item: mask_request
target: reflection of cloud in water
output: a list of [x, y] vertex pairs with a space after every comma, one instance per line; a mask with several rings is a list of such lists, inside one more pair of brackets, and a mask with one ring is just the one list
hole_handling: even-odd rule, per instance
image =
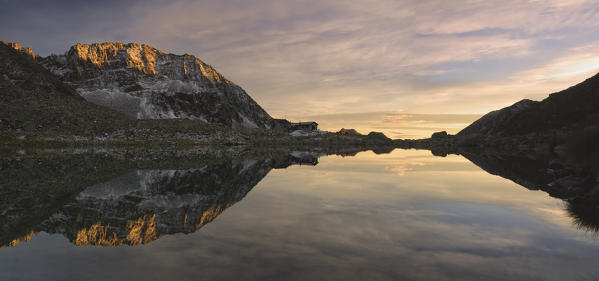
[[[462, 280], [534, 280], [543, 278], [551, 281], [553, 276], [558, 276], [563, 269], [550, 268], [552, 264], [559, 262], [570, 270], [568, 276], [582, 269], [594, 268], [593, 260], [597, 255], [586, 251], [585, 243], [559, 238], [563, 231], [530, 217], [523, 217], [516, 212], [497, 207], [475, 204], [451, 204], [432, 207], [422, 201], [396, 208], [351, 200], [347, 202], [318, 202], [307, 192], [294, 192], [286, 189], [281, 193], [281, 185], [276, 185], [277, 192], [266, 192], [252, 198], [254, 202], [246, 202], [244, 214], [228, 214], [209, 230], [200, 234], [202, 249], [207, 253], [219, 253], [220, 258], [218, 264], [231, 267], [250, 276], [276, 276], [283, 280], [303, 280], [325, 276], [334, 276], [336, 280], [372, 279], [383, 280], [453, 280], [457, 276]], [[204, 272], [206, 277], [224, 276], [217, 270], [208, 270]], [[293, 197], [296, 202], [285, 202], [285, 198]], [[235, 274], [229, 273], [224, 278], [232, 278]], [[279, 215], [264, 215], [273, 211]], [[267, 182], [262, 191], [272, 183]], [[580, 257], [588, 258], [581, 262]]]
[[[0, 252], [0, 278], [6, 276], [8, 266], [14, 272], [26, 272], [25, 267], [48, 273], [57, 280], [81, 276], [93, 276], [97, 279], [108, 279], [115, 276], [122, 279], [234, 279], [257, 280], [522, 280], [595, 280], [599, 275], [595, 262], [599, 257], [596, 243], [583, 233], [572, 227], [561, 200], [550, 198], [543, 192], [530, 191], [508, 180], [488, 174], [461, 157], [433, 158], [429, 151], [397, 150], [387, 155], [361, 153], [356, 157], [325, 157], [319, 159], [320, 164], [310, 168], [296, 166], [271, 172], [241, 201], [225, 212], [220, 209], [209, 210], [204, 207], [200, 221], [217, 219], [191, 235], [169, 235], [145, 246], [110, 249], [64, 247], [64, 238], [41, 233], [24, 247], [11, 248], [12, 252]], [[138, 193], [148, 198], [162, 196], [159, 185], [150, 183], [139, 189], [130, 189], [125, 193], [110, 188], [100, 192], [92, 188], [77, 199], [83, 200], [93, 194], [99, 198], [123, 198]], [[268, 172], [249, 161], [243, 161], [221, 177], [228, 179], [253, 168], [264, 173]], [[154, 182], [174, 183], [170, 190], [184, 183], [195, 183], [198, 176], [182, 182], [182, 171], [178, 177], [155, 177]], [[184, 226], [192, 219], [187, 212], [177, 212], [173, 220]], [[406, 172], [400, 176], [392, 167], [406, 167]], [[24, 257], [28, 261], [26, 265], [13, 262]], [[133, 277], [131, 268], [137, 269]], [[143, 227], [137, 233], [145, 233]]]
[[[544, 192], [531, 192], [516, 184], [506, 179], [488, 174], [472, 163], [460, 156], [450, 155], [444, 158], [432, 157], [429, 151], [417, 150], [398, 150], [389, 155], [376, 155], [367, 152], [361, 153], [359, 158], [346, 158], [342, 162], [329, 157], [320, 159], [321, 164], [316, 171], [302, 170], [299, 176], [312, 180], [305, 183], [305, 187], [323, 193], [323, 197], [336, 197], [341, 192], [346, 196], [354, 196], [358, 198], [369, 198], [377, 196], [377, 191], [386, 192], [392, 188], [393, 193], [378, 199], [386, 201], [386, 197], [409, 198], [413, 200], [429, 199], [456, 202], [467, 202], [492, 204], [534, 216], [545, 221], [566, 227], [571, 225], [571, 219], [566, 216], [562, 200], [551, 198]], [[403, 169], [404, 174], [399, 178], [397, 172], [392, 169], [398, 166]], [[343, 185], [337, 184], [343, 181]]]
[[414, 171], [414, 166], [424, 166], [427, 164], [420, 162], [414, 162], [410, 163], [398, 163], [391, 166], [386, 167], [385, 169], [395, 173], [400, 176], [403, 176], [408, 172]]
[[[589, 280], [598, 276], [593, 260], [599, 257], [597, 251], [589, 247], [585, 239], [561, 224], [548, 223], [547, 216], [559, 216], [561, 205], [543, 193], [530, 191], [497, 177], [492, 177], [479, 171], [480, 176], [489, 178], [482, 185], [495, 185], [482, 191], [496, 193], [478, 202], [473, 198], [482, 194], [469, 195], [465, 192], [443, 193], [425, 196], [430, 190], [420, 191], [421, 184], [406, 191], [411, 184], [398, 184], [396, 189], [376, 189], [378, 182], [402, 181], [413, 174], [398, 178], [396, 174], [384, 179], [378, 174], [359, 183], [353, 183], [357, 178], [341, 178], [347, 175], [328, 168], [324, 158], [316, 171], [291, 169], [286, 175], [273, 174], [260, 186], [261, 195], [254, 194], [246, 204], [244, 214], [228, 214], [227, 219], [209, 232], [202, 233], [205, 249], [230, 253], [225, 264], [263, 276], [275, 274], [282, 279], [316, 278], [320, 276], [335, 276], [339, 279], [416, 280], [562, 280], [581, 273]], [[234, 253], [238, 248], [227, 244], [242, 239], [244, 245], [250, 245], [248, 251], [261, 250], [260, 259], [240, 267], [238, 263], [250, 257], [242, 253], [239, 259]], [[429, 174], [418, 174], [427, 177], [427, 181], [442, 182], [437, 188], [455, 187], [456, 181], [444, 175], [428, 178]], [[310, 180], [303, 182], [301, 187], [292, 184], [295, 180], [294, 174]], [[477, 182], [480, 178], [466, 174], [455, 176]], [[352, 187], [329, 185], [330, 182], [345, 183], [352, 182]], [[330, 181], [321, 185], [319, 173], [325, 174]], [[533, 194], [511, 202], [510, 196]], [[259, 271], [267, 264], [273, 269], [267, 273]], [[268, 215], [263, 210], [275, 210], [276, 216]], [[247, 233], [250, 223], [260, 221]], [[359, 188], [362, 184], [368, 187], [368, 192]], [[218, 242], [223, 235], [226, 241]], [[354, 161], [351, 157], [342, 161]], [[249, 237], [261, 237], [257, 241]], [[294, 198], [290, 203], [286, 198]]]

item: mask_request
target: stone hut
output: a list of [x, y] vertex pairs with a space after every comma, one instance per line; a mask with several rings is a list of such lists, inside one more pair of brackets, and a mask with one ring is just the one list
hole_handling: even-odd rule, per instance
[[299, 130], [306, 131], [317, 131], [318, 129], [318, 123], [312, 121], [310, 122], [303, 122], [291, 123], [290, 126], [289, 131], [291, 132]]

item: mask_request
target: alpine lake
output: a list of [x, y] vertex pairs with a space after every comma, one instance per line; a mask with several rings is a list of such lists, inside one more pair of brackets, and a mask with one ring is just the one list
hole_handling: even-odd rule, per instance
[[198, 148], [186, 151], [85, 149], [62, 151], [15, 151], [2, 156], [0, 201], [0, 280], [394, 280], [599, 280], [598, 212], [589, 211], [575, 201], [553, 197], [539, 188], [546, 180], [534, 174], [545, 167], [535, 167], [539, 156], [523, 154], [478, 157], [457, 155], [435, 156], [428, 150], [339, 151], [335, 152], [278, 150], [249, 152], [232, 149]]

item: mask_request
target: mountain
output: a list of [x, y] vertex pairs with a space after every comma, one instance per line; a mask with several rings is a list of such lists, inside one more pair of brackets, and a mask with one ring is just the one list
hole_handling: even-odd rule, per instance
[[39, 131], [72, 132], [79, 133], [96, 128], [104, 128], [116, 126], [123, 122], [127, 122], [130, 118], [113, 110], [87, 102], [70, 86], [64, 83], [37, 62], [38, 57], [29, 49], [25, 49], [15, 43], [5, 43], [0, 40], [0, 108], [0, 131], [10, 132], [15, 131]]
[[458, 135], [467, 135], [478, 134], [508, 136], [526, 135], [532, 133], [544, 133], [577, 131], [599, 125], [599, 78], [599, 73], [581, 83], [562, 91], [552, 94], [541, 102], [536, 102], [528, 100], [523, 100], [511, 106], [485, 115], [458, 133]]
[[511, 119], [516, 115], [521, 112], [537, 105], [539, 102], [530, 100], [528, 99], [524, 99], [512, 105], [499, 110], [493, 111], [486, 114], [458, 133], [459, 135], [478, 134], [492, 134], [496, 132], [500, 127], [501, 129], [503, 124]]
[[140, 119], [185, 119], [200, 120], [210, 123], [221, 124], [231, 128], [270, 128], [273, 119], [240, 87], [225, 78], [212, 67], [194, 56], [169, 54], [144, 44], [106, 42], [108, 43], [78, 44], [72, 46], [64, 55], [53, 55], [39, 59], [40, 63], [67, 84], [75, 88], [78, 94], [90, 102], [111, 108], [127, 115]]

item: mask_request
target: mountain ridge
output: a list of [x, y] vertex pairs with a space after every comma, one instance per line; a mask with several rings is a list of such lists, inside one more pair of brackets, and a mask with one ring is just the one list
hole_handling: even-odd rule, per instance
[[460, 131], [457, 135], [464, 135], [476, 133], [481, 133], [486, 134], [493, 133], [496, 128], [500, 124], [508, 121], [520, 112], [529, 108], [535, 106], [540, 102], [536, 101], [533, 101], [529, 99], [523, 99], [507, 107], [497, 110], [492, 111], [484, 115], [465, 128]]
[[113, 42], [103, 43], [81, 44], [74, 45], [62, 55], [53, 55], [38, 59], [40, 63], [64, 82], [74, 87], [80, 95], [90, 102], [111, 108], [120, 112], [139, 119], [192, 119], [234, 128], [271, 128], [273, 118], [240, 87], [224, 77], [211, 66], [192, 55], [182, 55], [170, 54], [145, 44]]
[[582, 130], [586, 128], [599, 125], [599, 81], [599, 73], [582, 82], [561, 91], [553, 93], [541, 101], [522, 100], [510, 106], [488, 113], [458, 133], [460, 136], [476, 134], [504, 136], [517, 136], [535, 133], [542, 134], [554, 134]]

